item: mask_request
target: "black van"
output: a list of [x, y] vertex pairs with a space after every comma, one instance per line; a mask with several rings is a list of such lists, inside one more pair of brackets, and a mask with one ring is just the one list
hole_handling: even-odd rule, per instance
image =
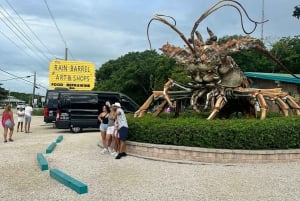
[[60, 91], [68, 91], [68, 89], [66, 88], [57, 88], [53, 90], [47, 90], [44, 105], [44, 122], [47, 123], [54, 123], [56, 119], [56, 112], [58, 105], [58, 96]]
[[103, 106], [108, 103], [112, 104], [116, 102], [120, 102], [124, 112], [132, 112], [138, 111], [139, 105], [130, 98], [124, 94], [116, 92], [92, 91], [87, 92], [83, 91], [60, 91], [58, 97], [58, 106], [55, 125], [56, 125], [56, 128], [65, 129], [69, 129], [75, 133], [81, 132], [83, 128], [99, 128], [99, 123], [97, 117], [102, 111]]

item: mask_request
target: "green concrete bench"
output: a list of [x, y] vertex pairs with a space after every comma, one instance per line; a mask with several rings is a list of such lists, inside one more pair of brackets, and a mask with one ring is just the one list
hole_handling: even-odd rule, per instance
[[44, 157], [42, 153], [37, 153], [37, 159], [39, 163], [40, 167], [40, 168], [42, 171], [47, 170], [48, 170], [48, 163], [46, 159]]
[[51, 177], [68, 187], [75, 191], [79, 194], [83, 194], [88, 192], [88, 188], [87, 185], [75, 179], [68, 175], [57, 169], [50, 169], [50, 177]]
[[63, 136], [61, 135], [57, 137], [56, 142], [56, 143], [60, 143], [63, 139]]
[[46, 150], [46, 154], [51, 153], [52, 153], [52, 152], [56, 146], [56, 142], [54, 142], [49, 145], [49, 146]]

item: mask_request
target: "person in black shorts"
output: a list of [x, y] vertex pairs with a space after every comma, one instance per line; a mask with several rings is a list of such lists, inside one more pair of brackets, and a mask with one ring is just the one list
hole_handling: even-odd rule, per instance
[[128, 138], [128, 125], [126, 117], [124, 112], [122, 108], [120, 103], [117, 102], [112, 106], [117, 108], [117, 116], [116, 120], [118, 125], [118, 131], [120, 143], [120, 149], [119, 147], [120, 152], [119, 153], [115, 158], [116, 159], [121, 159], [121, 157], [126, 156], [126, 141]]

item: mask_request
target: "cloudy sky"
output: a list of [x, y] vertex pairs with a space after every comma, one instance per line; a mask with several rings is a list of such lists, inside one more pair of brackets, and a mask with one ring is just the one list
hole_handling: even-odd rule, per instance
[[[92, 0], [28, 0], [24, 1], [18, 0], [0, 0], [0, 82], [5, 89], [27, 93], [32, 93], [33, 86], [32, 84], [34, 71], [37, 73], [37, 84], [42, 86], [35, 92], [43, 96], [48, 87], [48, 80], [49, 62], [54, 59], [63, 59], [66, 45], [69, 49], [68, 60], [92, 61], [97, 69], [104, 63], [111, 59], [115, 59], [129, 52], [149, 50], [146, 32], [148, 22], [156, 14], [165, 14], [176, 18], [178, 28], [188, 37], [196, 20], [217, 1], [207, 0], [105, 0], [98, 1]], [[263, 35], [266, 43], [270, 44], [284, 36], [294, 36], [300, 34], [300, 20], [291, 16], [295, 5], [300, 5], [300, 0], [264, 0], [264, 17], [269, 20], [263, 27]], [[224, 7], [206, 18], [200, 25], [198, 29], [204, 38], [208, 37], [205, 30], [207, 26], [211, 28], [217, 36], [221, 37], [227, 35], [240, 34], [245, 35], [241, 29], [239, 13], [232, 7]], [[156, 21], [150, 26], [150, 37], [153, 48], [157, 49], [167, 42], [180, 46], [185, 45], [176, 33], [165, 25]], [[245, 8], [252, 19], [258, 21], [262, 20], [262, 10], [263, 0], [238, 0]], [[250, 36], [261, 38], [261, 26]], [[254, 26], [245, 19], [245, 28], [250, 31]], [[15, 76], [21, 77], [32, 76], [24, 79], [29, 81], [28, 83], [22, 79], [11, 79]], [[59, 33], [49, 12], [48, 7], [61, 33]]]

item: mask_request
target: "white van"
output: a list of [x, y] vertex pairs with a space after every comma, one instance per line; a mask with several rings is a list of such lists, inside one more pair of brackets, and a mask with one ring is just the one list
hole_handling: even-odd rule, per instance
[[25, 101], [20, 101], [22, 102], [18, 102], [17, 105], [17, 109], [23, 108], [24, 109], [26, 105], [24, 104], [26, 104]]

